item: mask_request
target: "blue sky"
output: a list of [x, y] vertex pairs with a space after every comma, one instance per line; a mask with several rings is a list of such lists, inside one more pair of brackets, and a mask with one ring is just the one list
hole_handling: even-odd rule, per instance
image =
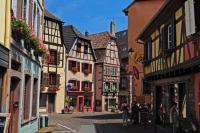
[[48, 10], [61, 19], [65, 22], [65, 25], [73, 25], [79, 29], [82, 32], [88, 31], [90, 34], [109, 30], [109, 27], [110, 21], [114, 19], [116, 27], [116, 31], [120, 31], [126, 29], [127, 27], [127, 18], [122, 11], [125, 8], [134, 0], [46, 0], [46, 6]]

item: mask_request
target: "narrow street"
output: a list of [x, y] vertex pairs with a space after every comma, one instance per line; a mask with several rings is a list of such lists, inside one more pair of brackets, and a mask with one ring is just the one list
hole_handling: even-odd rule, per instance
[[[130, 125], [126, 127], [123, 127], [121, 123], [121, 114], [111, 113], [74, 113], [72, 114], [50, 114], [49, 117], [49, 124], [52, 125], [56, 125], [57, 127], [54, 133], [133, 133], [131, 132], [140, 133], [154, 133], [153, 127], [151, 126], [147, 126], [149, 127], [145, 128], [142, 126], [134, 126]], [[164, 130], [162, 130], [162, 133], [168, 133]]]

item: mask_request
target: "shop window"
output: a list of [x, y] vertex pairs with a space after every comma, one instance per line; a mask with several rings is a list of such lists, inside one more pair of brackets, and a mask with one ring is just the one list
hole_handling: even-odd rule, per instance
[[68, 106], [69, 104], [69, 108], [71, 106], [75, 108], [76, 106], [77, 97], [75, 96], [70, 96], [69, 99], [68, 103], [69, 102]]
[[36, 79], [34, 79], [33, 86], [32, 100], [32, 117], [37, 117], [37, 106], [38, 92], [38, 80]]
[[47, 96], [47, 94], [45, 93], [40, 93], [40, 102], [39, 106], [42, 108], [46, 108]]
[[84, 106], [89, 107], [91, 107], [91, 96], [85, 96], [84, 101]]

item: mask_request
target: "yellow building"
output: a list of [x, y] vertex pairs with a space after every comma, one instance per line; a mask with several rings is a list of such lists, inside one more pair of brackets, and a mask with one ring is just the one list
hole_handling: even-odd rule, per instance
[[0, 25], [0, 87], [1, 85], [0, 92], [0, 112], [7, 112], [6, 106], [7, 86], [7, 81], [8, 77], [7, 74], [7, 70], [9, 63], [9, 56], [10, 38], [10, 0], [1, 0], [0, 5]]
[[[144, 44], [144, 57], [145, 55], [144, 63], [145, 83], [144, 87], [151, 89], [154, 94], [154, 101], [155, 111], [157, 112], [161, 106], [165, 111], [167, 116], [169, 116], [170, 109], [173, 105], [177, 104], [178, 111], [180, 116], [185, 118], [193, 116], [200, 120], [200, 77], [200, 21], [200, 12], [199, 14], [200, 6], [200, 2], [197, 0], [187, 0], [183, 1], [177, 0], [167, 0], [163, 6], [150, 22], [139, 36], [137, 41]], [[168, 121], [170, 119], [167, 117]]]
[[41, 92], [40, 97], [40, 111], [43, 112], [53, 112], [60, 113], [64, 107], [65, 97], [65, 47], [63, 42], [62, 33], [62, 26], [63, 22], [52, 14], [46, 10], [45, 9], [44, 20], [44, 30], [43, 34], [44, 42], [48, 47], [50, 54], [49, 60], [48, 62], [44, 64], [43, 68]]

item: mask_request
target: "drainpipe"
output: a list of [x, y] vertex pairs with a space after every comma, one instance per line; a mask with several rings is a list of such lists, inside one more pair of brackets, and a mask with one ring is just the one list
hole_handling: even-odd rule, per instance
[[10, 14], [11, 6], [10, 8], [11, 3], [10, 0], [6, 0], [6, 6], [5, 19], [6, 17], [5, 22], [5, 30], [4, 43], [6, 48], [10, 48], [10, 37], [11, 33], [10, 35], [11, 20], [11, 12]]

